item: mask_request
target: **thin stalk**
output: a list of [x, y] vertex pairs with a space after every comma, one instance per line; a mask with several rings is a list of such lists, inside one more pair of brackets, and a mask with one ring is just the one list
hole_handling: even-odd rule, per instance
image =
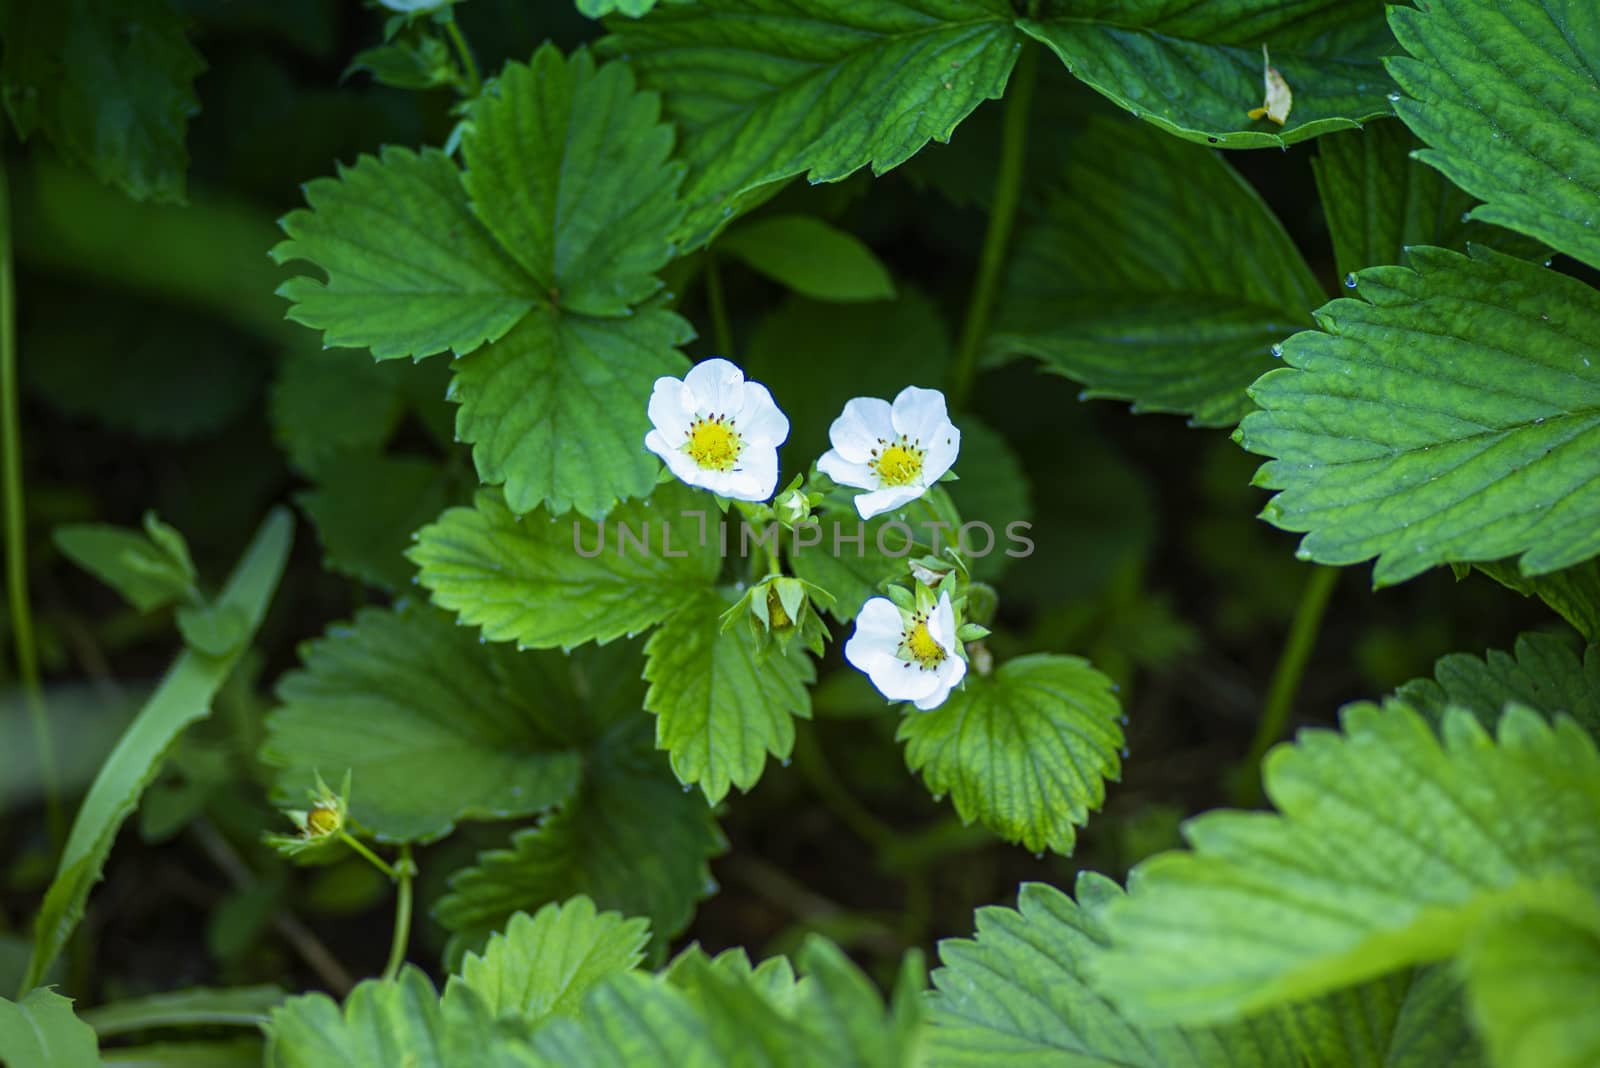
[[1283, 736], [1307, 664], [1316, 644], [1327, 605], [1339, 576], [1338, 568], [1314, 567], [1308, 577], [1270, 684], [1266, 705], [1249, 752], [1240, 769], [1234, 792], [1236, 802], [1246, 806], [1259, 803], [1262, 797], [1259, 767], [1264, 754]]
[[65, 822], [61, 803], [54, 746], [43, 696], [28, 588], [23, 475], [22, 469], [12, 242], [9, 190], [4, 168], [0, 164], [0, 439], [3, 443], [3, 486], [5, 525], [6, 580], [16, 662], [37, 751], [52, 851], [58, 851], [65, 839]]
[[392, 881], [398, 881], [399, 875], [397, 868], [392, 866], [383, 860], [357, 839], [341, 828], [338, 833], [341, 840], [354, 851], [369, 862]]
[[734, 358], [733, 336], [717, 257], [708, 250], [705, 261], [705, 281], [708, 305], [712, 320], [713, 338], [718, 350], [718, 354], [730, 360]]
[[978, 359], [988, 331], [1020, 200], [1026, 153], [1027, 122], [1033, 94], [1038, 61], [1038, 47], [1028, 43], [1019, 57], [1004, 103], [1001, 155], [988, 225], [949, 383], [948, 396], [953, 407], [964, 406], [976, 375]]
[[389, 957], [382, 974], [382, 979], [388, 981], [396, 977], [405, 960], [412, 923], [413, 879], [417, 870], [412, 858], [410, 844], [403, 845], [395, 867], [398, 889], [394, 930]]
[[479, 70], [470, 48], [453, 16], [446, 24], [448, 34], [460, 58], [463, 71], [467, 77], [466, 96], [477, 97], [482, 90], [482, 82]]

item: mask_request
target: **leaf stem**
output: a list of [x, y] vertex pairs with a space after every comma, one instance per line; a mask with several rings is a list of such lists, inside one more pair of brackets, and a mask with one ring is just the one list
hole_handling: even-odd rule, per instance
[[398, 881], [399, 875], [396, 868], [384, 861], [357, 839], [341, 828], [338, 833], [341, 840], [354, 851], [373, 865], [388, 878], [392, 881]]
[[705, 280], [707, 300], [712, 321], [713, 338], [718, 350], [718, 354], [730, 360], [734, 358], [733, 336], [717, 257], [708, 250], [705, 262]]
[[446, 24], [448, 34], [460, 58], [463, 71], [467, 77], [466, 96], [475, 97], [481, 93], [482, 83], [480, 72], [469, 46], [453, 15]]
[[1036, 77], [1039, 49], [1030, 43], [1024, 46], [1005, 97], [1000, 164], [996, 180], [989, 221], [949, 383], [948, 395], [952, 407], [964, 406], [976, 375], [979, 356], [988, 331], [1001, 275], [1019, 205], [1026, 152], [1027, 123]]
[[412, 858], [410, 844], [401, 845], [400, 854], [393, 871], [398, 883], [398, 890], [394, 930], [389, 957], [381, 977], [385, 981], [394, 980], [404, 962], [407, 950], [412, 922], [413, 880], [417, 870]]
[[1233, 792], [1236, 804], [1247, 807], [1259, 804], [1263, 798], [1259, 764], [1266, 753], [1283, 735], [1306, 666], [1317, 640], [1326, 608], [1340, 573], [1338, 568], [1317, 566], [1308, 577], [1270, 684], [1265, 708], [1250, 749], [1238, 772]]
[[3, 488], [5, 519], [6, 582], [17, 668], [35, 740], [50, 838], [54, 852], [59, 850], [66, 836], [53, 741], [42, 691], [28, 587], [23, 477], [22, 471], [15, 304], [9, 188], [4, 168], [0, 165], [0, 440], [3, 444]]

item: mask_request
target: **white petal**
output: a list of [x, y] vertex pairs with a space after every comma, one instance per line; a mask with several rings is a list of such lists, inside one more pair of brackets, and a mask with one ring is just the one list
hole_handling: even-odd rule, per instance
[[877, 448], [880, 439], [887, 440], [895, 437], [892, 419], [892, 409], [889, 402], [878, 398], [856, 397], [847, 402], [842, 413], [830, 426], [830, 441], [836, 451], [853, 463], [866, 463], [870, 461], [872, 451]]
[[645, 447], [666, 462], [671, 469], [675, 458], [670, 454], [677, 453], [681, 456], [681, 451], [673, 447], [667, 440], [660, 431], [653, 429], [646, 434], [644, 441]]
[[905, 621], [898, 607], [888, 598], [877, 597], [868, 599], [855, 619], [856, 635], [879, 645], [893, 656], [905, 632]]
[[726, 476], [722, 473], [701, 468], [687, 453], [678, 448], [668, 448], [664, 450], [656, 446], [662, 444], [658, 436], [653, 444], [651, 440], [652, 435], [647, 435], [646, 446], [663, 459], [674, 476], [689, 485], [721, 492], [719, 480]]
[[892, 424], [897, 435], [904, 435], [928, 449], [944, 429], [950, 425], [944, 395], [937, 390], [908, 386], [895, 399], [892, 409]]
[[869, 465], [862, 463], [853, 463], [847, 460], [836, 450], [830, 450], [817, 461], [818, 470], [839, 485], [868, 489], [876, 488], [879, 483], [879, 478]]
[[949, 594], [946, 592], [941, 594], [928, 623], [929, 635], [948, 653], [954, 655], [956, 648], [956, 631], [952, 604]]
[[913, 702], [919, 710], [928, 711], [938, 707], [944, 703], [953, 689], [961, 682], [966, 672], [966, 663], [958, 657], [951, 657], [944, 662], [935, 674], [937, 678], [937, 684], [929, 693]]
[[736, 365], [724, 359], [714, 358], [697, 364], [688, 372], [683, 381], [693, 400], [694, 410], [708, 414], [733, 414], [743, 406], [744, 374]]
[[857, 495], [854, 499], [855, 506], [862, 519], [869, 519], [879, 514], [897, 509], [921, 496], [924, 491], [924, 487], [913, 485], [888, 487]]
[[959, 452], [960, 442], [960, 431], [948, 422], [943, 432], [936, 431], [931, 444], [926, 443], [926, 452], [923, 463], [922, 482], [931, 485], [953, 466]]
[[778, 447], [786, 441], [790, 430], [789, 420], [775, 403], [768, 389], [760, 383], [748, 382], [743, 386], [743, 404], [734, 417], [735, 430], [749, 443]]
[[921, 701], [940, 688], [940, 679], [937, 672], [924, 670], [912, 662], [897, 659], [888, 658], [875, 664], [868, 674], [875, 687], [888, 699], [898, 701]]
[[776, 448], [770, 445], [747, 446], [736, 467], [725, 474], [727, 489], [723, 494], [733, 499], [752, 501], [764, 501], [770, 498], [775, 491], [778, 474], [778, 458]]
[[647, 408], [648, 415], [652, 423], [667, 441], [681, 443], [687, 434], [692, 418], [692, 411], [686, 404], [690, 399], [681, 380], [669, 377], [661, 377], [656, 380]]

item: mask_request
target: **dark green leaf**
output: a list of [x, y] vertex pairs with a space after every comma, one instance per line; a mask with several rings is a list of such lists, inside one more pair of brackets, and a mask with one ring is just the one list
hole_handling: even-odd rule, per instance
[[411, 457], [366, 456], [347, 453], [325, 463], [317, 488], [297, 495], [297, 501], [314, 524], [324, 552], [324, 565], [329, 569], [394, 592], [409, 588], [416, 570], [404, 555], [413, 542], [413, 534], [451, 504], [466, 497], [457, 480], [434, 461]]
[[756, 270], [804, 296], [827, 301], [874, 301], [894, 299], [895, 289], [890, 273], [868, 246], [852, 235], [810, 215], [770, 215], [745, 223], [719, 237], [715, 251], [737, 257]]
[[1232, 425], [1251, 407], [1245, 390], [1272, 365], [1272, 345], [1306, 324], [1325, 296], [1295, 246], [1258, 195], [1217, 153], [1186, 145], [1147, 127], [1099, 121], [1073, 143], [1066, 170], [1040, 205], [1013, 255], [991, 347], [992, 355], [1019, 353], [1039, 357], [1046, 368], [1087, 384], [1086, 396], [1132, 400], [1136, 411], [1178, 412], [1205, 426]]
[[1526, 596], [1537, 596], [1572, 625], [1590, 642], [1600, 641], [1600, 560], [1592, 559], [1584, 563], [1539, 576], [1522, 576], [1514, 560], [1493, 561], [1474, 565], [1496, 581]]
[[1551, 635], [1531, 633], [1518, 637], [1513, 655], [1491, 649], [1483, 659], [1463, 652], [1441, 657], [1434, 670], [1436, 680], [1418, 679], [1401, 686], [1396, 694], [1435, 722], [1442, 720], [1447, 707], [1456, 706], [1472, 712], [1486, 727], [1492, 727], [1508, 704], [1520, 704], [1551, 717], [1569, 714], [1600, 741], [1600, 646], [1590, 646], [1581, 657], [1569, 644]]

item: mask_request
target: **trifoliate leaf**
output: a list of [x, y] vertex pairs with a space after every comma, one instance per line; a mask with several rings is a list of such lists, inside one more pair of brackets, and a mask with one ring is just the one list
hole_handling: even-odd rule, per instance
[[1251, 406], [1245, 390], [1273, 364], [1272, 344], [1310, 323], [1310, 312], [1325, 299], [1322, 290], [1282, 226], [1250, 186], [1216, 153], [1184, 144], [1149, 128], [1101, 121], [1073, 143], [1067, 167], [1019, 238], [997, 316], [992, 357], [1018, 353], [1038, 357], [1046, 368], [1086, 384], [1085, 396], [1132, 400], [1136, 411], [1187, 413], [1197, 426], [1234, 424]]
[[679, 485], [660, 485], [649, 498], [621, 505], [599, 524], [571, 514], [559, 517], [540, 512], [516, 517], [496, 491], [479, 492], [474, 508], [452, 508], [418, 534], [418, 544], [407, 554], [420, 569], [420, 580], [440, 606], [457, 613], [463, 623], [480, 627], [491, 641], [515, 641], [520, 647], [567, 647], [637, 633], [659, 622], [706, 590], [721, 566], [715, 534], [715, 507], [708, 498]]
[[732, 785], [747, 792], [761, 776], [768, 754], [787, 760], [794, 742], [793, 717], [810, 718], [811, 708], [807, 685], [815, 679], [814, 663], [799, 645], [784, 653], [773, 646], [763, 658], [748, 627], [721, 628], [721, 617], [731, 601], [708, 590], [663, 623], [647, 642], [645, 676], [650, 683], [644, 707], [657, 716], [656, 743], [670, 752], [672, 768], [682, 783], [699, 785], [709, 803], [719, 803]]
[[1095, 961], [1094, 980], [1124, 1010], [1150, 1021], [1205, 1022], [1317, 995], [1421, 962], [1454, 956], [1482, 918], [1501, 906], [1578, 907], [1600, 876], [1600, 757], [1591, 738], [1570, 718], [1547, 723], [1533, 711], [1514, 706], [1500, 719], [1497, 742], [1464, 710], [1447, 711], [1440, 736], [1410, 707], [1393, 701], [1384, 708], [1362, 703], [1343, 710], [1343, 731], [1309, 730], [1267, 755], [1262, 778], [1278, 813], [1213, 812], [1184, 825], [1191, 850], [1158, 855], [1135, 869], [1128, 898], [1106, 913], [1113, 948]]
[[1515, 0], [1489, 5], [1462, 0], [1434, 0], [1420, 10], [1397, 4], [1388, 17], [1396, 39], [1413, 56], [1390, 59], [1389, 71], [1407, 95], [1394, 103], [1397, 114], [1429, 147], [1417, 155], [1474, 197], [1488, 202], [1472, 210], [1472, 218], [1519, 231], [1597, 267], [1600, 262], [1600, 156], [1594, 149], [1600, 134], [1600, 8], [1559, 0]]
[[1404, 250], [1413, 245], [1435, 245], [1464, 252], [1468, 241], [1499, 246], [1505, 251], [1535, 252], [1533, 244], [1467, 218], [1476, 201], [1442, 176], [1417, 162], [1411, 154], [1422, 145], [1398, 122], [1373, 122], [1360, 131], [1348, 131], [1321, 138], [1312, 163], [1323, 208], [1334, 245], [1337, 270], [1343, 275], [1374, 265], [1401, 263]]
[[877, 301], [894, 299], [895, 288], [888, 270], [862, 240], [817, 218], [803, 215], [774, 215], [744, 223], [718, 238], [715, 251], [733, 256], [799, 294], [824, 301]]
[[1531, 909], [1498, 916], [1487, 921], [1470, 943], [1462, 959], [1475, 1020], [1492, 1054], [1495, 1068], [1583, 1068], [1600, 1062], [1600, 1015], [1594, 1008], [1600, 1001], [1600, 906], [1586, 924]]
[[[1087, 10], [1073, 0], [1047, 0], [1038, 18], [1018, 21], [1022, 30], [1048, 45], [1077, 78], [1136, 116], [1186, 140], [1216, 143], [1232, 148], [1279, 147], [1357, 125], [1390, 112], [1381, 57], [1394, 47], [1379, 4], [1334, 0], [1264, 5], [1258, 0], [1201, 0], [1197, 3], [1148, 3], [1141, 0], [1107, 0]], [[1293, 110], [1282, 127], [1248, 114], [1262, 101], [1263, 81], [1261, 44], [1270, 46], [1270, 61], [1293, 92]]]
[[1411, 267], [1377, 267], [1358, 274], [1361, 299], [1334, 300], [1316, 313], [1321, 330], [1297, 334], [1283, 346], [1288, 366], [1260, 378], [1250, 395], [1264, 409], [1245, 418], [1235, 437], [1247, 450], [1276, 458], [1257, 473], [1256, 484], [1279, 492], [1262, 516], [1285, 530], [1308, 531], [1298, 555], [1324, 564], [1347, 565], [1378, 556], [1373, 579], [1378, 586], [1400, 582], [1442, 562], [1520, 556], [1521, 571], [1532, 576], [1578, 563], [1600, 551], [1600, 294], [1583, 283], [1511, 257], [1475, 248], [1472, 256], [1421, 246], [1410, 251]]
[[1315, 1001], [1208, 1028], [1144, 1026], [1122, 1014], [1092, 983], [1089, 961], [1110, 947], [1102, 913], [1123, 895], [1117, 884], [1093, 872], [1078, 875], [1075, 902], [1058, 890], [1035, 882], [1022, 885], [1016, 910], [993, 907], [978, 910], [975, 938], [943, 940], [938, 948], [943, 965], [933, 976], [937, 991], [930, 999], [929, 1062], [951, 1068], [985, 1068], [996, 1064], [1034, 1066], [1065, 1064], [1127, 1068], [1273, 1068], [1293, 1064], [1316, 1068], [1462, 1068], [1479, 1063], [1454, 978], [1444, 969], [1404, 972]]
[[612, 976], [634, 969], [641, 961], [649, 933], [647, 920], [625, 918], [617, 912], [598, 912], [590, 899], [580, 896], [561, 904], [551, 903], [534, 914], [516, 913], [504, 933], [493, 936], [482, 955], [469, 954], [463, 963], [459, 979], [452, 979], [445, 992], [446, 1001], [458, 996], [461, 986], [473, 990], [493, 1016], [513, 1015], [532, 1026], [553, 1015], [576, 1017], [581, 1000], [592, 987]]
[[[72, 561], [110, 586], [142, 613], [190, 598], [195, 593], [196, 573], [181, 535], [158, 520], [153, 513], [147, 513], [145, 533], [104, 524], [69, 524], [54, 529], [53, 538], [58, 549]], [[158, 540], [150, 535], [157, 528], [171, 533]]]
[[1569, 644], [1548, 634], [1528, 633], [1517, 638], [1514, 656], [1491, 649], [1483, 659], [1464, 652], [1441, 657], [1434, 668], [1436, 680], [1416, 679], [1402, 686], [1396, 694], [1436, 723], [1443, 718], [1446, 708], [1453, 706], [1471, 711], [1485, 726], [1493, 728], [1507, 704], [1520, 704], [1553, 718], [1563, 714], [1572, 716], [1600, 741], [1600, 646], [1590, 646], [1581, 657]]
[[1050, 850], [1069, 855], [1075, 842], [1075, 831], [1105, 799], [1104, 781], [1118, 779], [1123, 735], [1119, 725], [1120, 708], [1110, 681], [1080, 658], [1036, 653], [1006, 662], [990, 677], [971, 672], [962, 686], [934, 711], [906, 713], [896, 734], [905, 743], [908, 768], [920, 773], [936, 797], [948, 792], [963, 822], [979, 821], [1005, 839], [1035, 851]]
[[384, 841], [431, 840], [445, 835], [460, 818], [496, 819], [536, 813], [572, 795], [578, 784], [580, 758], [547, 728], [541, 694], [506, 690], [478, 636], [428, 607], [418, 606], [396, 610], [368, 610], [301, 649], [304, 667], [284, 677], [277, 688], [282, 705], [270, 716], [262, 760], [280, 769], [278, 789], [282, 797], [301, 797], [319, 770], [328, 778], [349, 769], [352, 777], [351, 813], [362, 826]]
[[629, 65], [615, 62], [596, 71], [591, 54], [581, 50], [567, 60], [549, 43], [539, 49], [529, 65], [510, 63], [474, 106], [461, 140], [465, 185], [477, 215], [536, 283], [538, 292], [563, 312], [618, 317], [661, 287], [654, 274], [673, 255], [669, 237], [683, 215], [675, 196], [684, 168], [668, 161], [674, 143], [671, 127], [659, 122], [659, 99], [652, 93], [636, 93]]
[[670, 772], [665, 756], [654, 748], [652, 722], [641, 708], [643, 693], [638, 647], [618, 644], [601, 648], [585, 647], [568, 659], [552, 654], [512, 656], [510, 667], [527, 671], [551, 661], [570, 670], [570, 680], [526, 678], [516, 688], [559, 692], [554, 702], [571, 710], [559, 734], [567, 744], [584, 752], [585, 772], [577, 794], [539, 824], [512, 834], [510, 848], [480, 854], [476, 865], [457, 872], [435, 909], [436, 919], [454, 934], [453, 946], [475, 947], [519, 910], [529, 911], [582, 893], [604, 908], [647, 919], [655, 948], [664, 948], [690, 921], [697, 902], [716, 889], [707, 861], [727, 847], [710, 809], [701, 797], [684, 791]]
[[902, 163], [932, 139], [947, 140], [957, 124], [983, 100], [1000, 96], [1020, 46], [1010, 6], [1002, 0], [854, 0], [846, 5], [827, 0], [712, 0], [692, 5], [664, 5], [637, 22], [615, 22], [602, 46], [612, 55], [625, 55], [645, 87], [662, 92], [667, 113], [684, 133], [680, 155], [690, 166], [683, 193], [689, 209], [680, 234], [687, 247], [703, 244], [738, 211], [749, 206], [758, 187], [803, 173], [813, 182], [836, 181], [869, 164], [878, 175]]
[[1563, 617], [1590, 642], [1600, 641], [1600, 560], [1593, 560], [1539, 576], [1523, 576], [1512, 559], [1473, 565], [1499, 583], [1526, 596], [1537, 596], [1549, 607]]
[[295, 497], [316, 528], [323, 550], [325, 568], [393, 592], [409, 588], [416, 569], [405, 557], [415, 532], [435, 517], [448, 505], [466, 497], [458, 479], [436, 461], [413, 457], [345, 454], [324, 463], [318, 486]]
[[182, 19], [165, 0], [63, 0], [57, 3], [8, 3], [0, 8], [0, 36], [6, 44], [0, 66], [0, 94], [22, 139], [42, 129], [62, 155], [91, 170], [101, 181], [116, 184], [135, 199], [183, 202], [188, 159], [185, 142], [188, 119], [199, 110], [192, 83], [206, 65], [185, 38]]
[[41, 986], [32, 990], [16, 1003], [0, 997], [0, 1062], [12, 1068], [96, 1068], [101, 1064], [95, 1032], [73, 1014], [72, 1000]]
[[293, 302], [288, 317], [321, 332], [329, 347], [367, 347], [377, 359], [419, 358], [446, 351], [465, 354], [504, 334], [535, 305], [538, 289], [471, 212], [459, 172], [446, 154], [431, 148], [419, 153], [387, 145], [378, 157], [361, 156], [353, 167], [340, 167], [337, 178], [319, 178], [304, 186], [309, 208], [293, 211], [280, 222], [288, 237], [271, 250], [277, 263], [305, 260], [323, 269], [327, 282], [303, 276], [286, 282], [278, 292]]
[[488, 484], [504, 483], [505, 500], [514, 512], [526, 512], [543, 504], [556, 514], [572, 509], [594, 518], [602, 517], [618, 499], [642, 497], [650, 491], [660, 464], [641, 444], [650, 427], [646, 406], [656, 377], [682, 375], [690, 364], [675, 347], [694, 337], [689, 324], [673, 312], [649, 307], [624, 320], [558, 315], [543, 308], [527, 317], [507, 336], [456, 364], [451, 397], [461, 404], [456, 427], [461, 438], [474, 444], [473, 454], [480, 478]]

